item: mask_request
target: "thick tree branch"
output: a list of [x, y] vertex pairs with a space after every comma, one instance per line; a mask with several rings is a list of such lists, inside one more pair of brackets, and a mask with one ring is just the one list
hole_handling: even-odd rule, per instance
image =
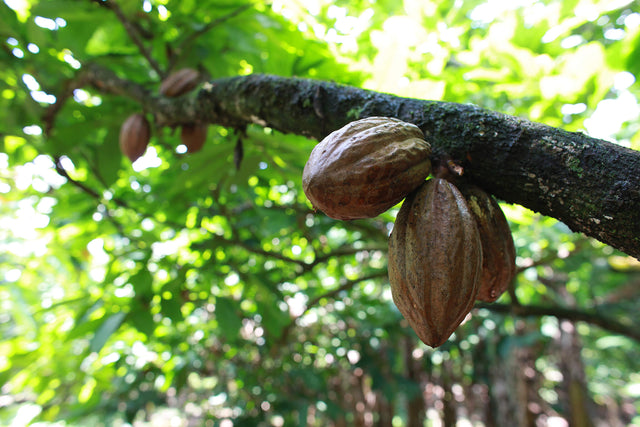
[[640, 342], [640, 331], [632, 325], [627, 325], [609, 317], [604, 316], [594, 311], [587, 311], [557, 306], [517, 305], [499, 304], [494, 303], [490, 304], [482, 303], [478, 303], [474, 307], [487, 309], [499, 313], [510, 314], [522, 317], [531, 317], [552, 316], [561, 319], [576, 321], [581, 321], [598, 326], [605, 330], [628, 337]]
[[173, 125], [195, 121], [209, 122], [232, 127], [243, 127], [250, 123], [271, 127], [281, 132], [297, 134], [320, 139], [352, 120], [373, 115], [395, 117], [418, 125], [432, 144], [435, 158], [448, 156], [464, 168], [465, 175], [489, 192], [510, 203], [516, 203], [562, 221], [572, 229], [596, 238], [635, 257], [640, 257], [640, 153], [612, 143], [469, 105], [404, 98], [321, 81], [263, 75], [251, 75], [215, 80], [205, 85], [194, 98], [167, 99], [155, 96], [141, 88], [131, 88], [131, 83], [117, 78], [110, 71], [89, 66], [86, 71], [105, 91], [127, 96], [143, 104], [147, 110], [155, 112], [157, 125]]

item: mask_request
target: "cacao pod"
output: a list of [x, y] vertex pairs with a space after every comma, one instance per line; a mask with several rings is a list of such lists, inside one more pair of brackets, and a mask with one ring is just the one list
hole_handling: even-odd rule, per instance
[[119, 144], [122, 152], [133, 162], [143, 155], [146, 149], [150, 139], [150, 127], [149, 123], [144, 115], [140, 113], [136, 113], [129, 116], [121, 126], [119, 137]]
[[461, 323], [472, 308], [476, 297], [482, 264], [482, 250], [479, 233], [473, 217], [461, 193], [452, 183], [440, 178], [435, 178], [426, 182], [406, 198], [398, 214], [389, 242], [388, 270], [393, 300], [399, 310], [422, 341], [433, 348], [443, 344]]
[[424, 138], [423, 132], [416, 126], [394, 118], [378, 117], [371, 117], [352, 122], [330, 134], [314, 147], [305, 166], [302, 179], [304, 192], [315, 208], [319, 209], [332, 218], [345, 220], [374, 217], [387, 210], [399, 202], [410, 192], [424, 182], [431, 169], [430, 159], [431, 146]]
[[206, 140], [208, 126], [204, 124], [188, 124], [182, 126], [180, 135], [182, 143], [187, 147], [188, 152], [192, 152], [191, 153], [199, 151], [203, 146]]
[[197, 70], [189, 68], [184, 68], [172, 73], [163, 80], [160, 87], [160, 93], [165, 96], [170, 97], [176, 97], [184, 94], [190, 91], [198, 85], [200, 76]]
[[483, 259], [482, 272], [477, 299], [486, 302], [493, 302], [507, 289], [515, 274], [515, 248], [510, 228], [506, 219], [498, 203], [482, 189], [474, 185], [462, 185], [460, 189], [476, 221], [482, 244]]

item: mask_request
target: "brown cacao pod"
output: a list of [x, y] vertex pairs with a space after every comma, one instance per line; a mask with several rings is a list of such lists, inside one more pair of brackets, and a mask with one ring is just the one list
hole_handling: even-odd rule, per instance
[[180, 135], [182, 143], [187, 147], [188, 152], [192, 152], [191, 153], [199, 151], [203, 146], [206, 140], [208, 126], [204, 124], [188, 124], [182, 126]]
[[170, 97], [176, 97], [184, 94], [190, 91], [198, 85], [200, 77], [197, 70], [189, 68], [184, 68], [172, 73], [163, 80], [160, 87], [160, 93], [165, 96]]
[[394, 118], [378, 117], [371, 117], [352, 122], [330, 134], [314, 147], [305, 166], [302, 179], [304, 192], [315, 208], [319, 209], [332, 218], [343, 220], [374, 217], [387, 210], [399, 202], [410, 192], [424, 182], [431, 169], [429, 157], [431, 150], [430, 144], [424, 138], [423, 132], [416, 126]]
[[438, 347], [446, 341], [469, 313], [475, 301], [482, 267], [482, 250], [479, 233], [473, 217], [461, 193], [452, 183], [440, 178], [435, 178], [426, 182], [406, 198], [398, 214], [389, 242], [388, 270], [393, 300], [399, 310], [422, 341], [432, 347]]
[[150, 127], [149, 123], [144, 115], [140, 113], [136, 113], [129, 116], [121, 126], [119, 137], [119, 144], [122, 152], [133, 162], [143, 155], [146, 149], [150, 139]]
[[498, 203], [482, 189], [474, 185], [462, 185], [460, 189], [476, 221], [482, 244], [483, 259], [482, 272], [477, 299], [486, 302], [492, 302], [499, 298], [501, 294], [505, 292], [515, 275], [515, 249], [510, 227]]

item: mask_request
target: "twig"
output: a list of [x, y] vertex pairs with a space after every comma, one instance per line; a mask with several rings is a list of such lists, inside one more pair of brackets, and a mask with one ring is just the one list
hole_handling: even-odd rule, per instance
[[155, 99], [150, 94], [148, 90], [141, 85], [131, 81], [122, 79], [118, 77], [111, 71], [103, 68], [96, 64], [90, 63], [85, 63], [81, 68], [77, 75], [63, 83], [61, 92], [56, 94], [56, 102], [47, 107], [42, 116], [42, 120], [45, 128], [44, 133], [48, 136], [53, 128], [56, 116], [62, 109], [66, 103], [74, 94], [74, 90], [87, 86], [91, 86], [102, 93], [107, 93], [122, 96], [126, 96], [141, 104], [145, 107], [153, 104]]
[[354, 246], [350, 245], [343, 245], [335, 250], [326, 254], [317, 257], [311, 265], [315, 266], [320, 263], [323, 263], [332, 258], [338, 256], [346, 255], [350, 255], [365, 251], [381, 251], [386, 252], [388, 248], [385, 244], [384, 246], [378, 245], [369, 245], [358, 248]]
[[148, 49], [144, 45], [138, 29], [126, 16], [118, 4], [115, 0], [106, 0], [102, 1], [98, 0], [92, 0], [101, 6], [112, 10], [125, 29], [125, 30], [133, 42], [138, 48], [142, 55], [145, 57], [149, 64], [156, 72], [160, 77], [164, 77], [165, 73], [155, 59], [151, 55]]
[[101, 195], [93, 189], [78, 181], [72, 178], [62, 164], [59, 156], [55, 156], [54, 160], [56, 171], [57, 173], [65, 178], [73, 185], [80, 189], [84, 192], [90, 195], [94, 198], [99, 200], [103, 199]]
[[221, 239], [228, 243], [238, 246], [246, 250], [251, 253], [277, 259], [283, 261], [290, 263], [296, 264], [304, 269], [308, 265], [304, 261], [291, 258], [282, 254], [277, 252], [267, 251], [260, 248], [254, 247], [238, 239], [231, 240]]
[[586, 311], [557, 306], [519, 305], [477, 303], [474, 308], [482, 308], [499, 313], [503, 313], [521, 317], [542, 316], [552, 316], [561, 319], [576, 321], [581, 321], [598, 326], [605, 330], [628, 337], [640, 343], [640, 330], [630, 325], [625, 324], [609, 317], [604, 316], [594, 311]]
[[[72, 178], [62, 164], [58, 155], [54, 159], [56, 172], [63, 177], [67, 179], [69, 183], [70, 183], [103, 204], [105, 204], [105, 201], [102, 195], [92, 188], [83, 183]], [[185, 225], [171, 221], [160, 221], [152, 214], [140, 211], [132, 207], [125, 201], [117, 197], [113, 197], [108, 201], [112, 202], [119, 207], [133, 211], [139, 216], [146, 219], [150, 219], [159, 224], [167, 225], [178, 229], [186, 227]], [[107, 217], [111, 219], [107, 212]], [[119, 228], [122, 233], [121, 225]]]
[[319, 304], [320, 301], [324, 299], [329, 299], [333, 298], [341, 292], [350, 290], [356, 285], [364, 281], [382, 278], [383, 277], [387, 277], [387, 271], [383, 270], [375, 273], [352, 280], [343, 279], [343, 283], [337, 288], [327, 292], [309, 301], [302, 313], [292, 318], [290, 322], [283, 328], [281, 336], [278, 345], [274, 346], [273, 351], [282, 347], [286, 341], [289, 333], [299, 319], [305, 315], [309, 310]]
[[386, 270], [365, 276], [364, 276], [354, 280], [349, 280], [343, 279], [342, 284], [337, 288], [333, 290], [327, 292], [315, 298], [308, 303], [303, 313], [293, 319], [293, 324], [298, 319], [306, 314], [309, 310], [317, 305], [321, 300], [333, 298], [341, 292], [349, 290], [358, 284], [364, 281], [376, 279], [384, 277], [386, 278], [388, 274]]
[[180, 53], [174, 57], [170, 63], [168, 68], [170, 71], [177, 62], [185, 49], [183, 48], [215, 27], [236, 16], [253, 6], [252, 2], [239, 7], [231, 12], [214, 20], [199, 30], [192, 32], [178, 45], [177, 50]]
[[47, 108], [42, 116], [42, 120], [44, 124], [44, 132], [45, 136], [49, 136], [54, 126], [55, 118], [59, 112], [67, 102], [67, 100], [73, 96], [75, 90], [84, 86], [90, 82], [87, 75], [83, 72], [81, 72], [74, 78], [63, 83], [62, 93], [56, 94], [56, 101]]

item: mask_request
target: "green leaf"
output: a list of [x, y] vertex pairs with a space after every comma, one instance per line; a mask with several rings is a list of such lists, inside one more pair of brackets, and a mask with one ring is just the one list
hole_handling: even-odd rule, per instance
[[156, 325], [154, 321], [153, 316], [148, 310], [143, 307], [138, 305], [136, 310], [133, 310], [128, 317], [127, 321], [137, 329], [148, 337], [152, 337], [153, 333], [155, 329]]
[[218, 297], [216, 300], [215, 309], [216, 319], [218, 323], [218, 329], [227, 340], [234, 341], [238, 338], [240, 328], [242, 327], [242, 321], [240, 316], [238, 315], [239, 309], [237, 302], [233, 299], [222, 297]]
[[122, 163], [121, 160], [122, 156], [120, 151], [118, 138], [119, 136], [117, 131], [113, 129], [109, 129], [108, 133], [102, 142], [98, 147], [94, 153], [94, 161], [97, 171], [103, 182], [107, 187], [113, 184], [116, 180]]
[[120, 327], [128, 313], [126, 313], [121, 311], [103, 319], [104, 319], [102, 323], [97, 329], [89, 344], [89, 352], [99, 352], [113, 333]]
[[140, 297], [148, 297], [152, 295], [152, 288], [153, 278], [150, 272], [146, 268], [142, 268], [140, 271], [130, 278], [130, 281], [134, 288], [136, 295]]
[[170, 299], [162, 299], [161, 304], [161, 313], [169, 318], [174, 322], [179, 322], [184, 320], [181, 309], [182, 305], [175, 296]]

